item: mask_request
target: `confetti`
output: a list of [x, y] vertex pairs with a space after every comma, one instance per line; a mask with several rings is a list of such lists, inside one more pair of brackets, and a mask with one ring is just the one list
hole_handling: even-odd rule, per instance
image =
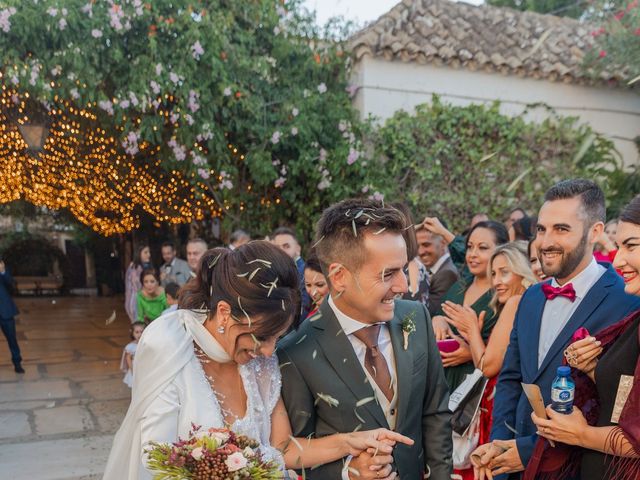
[[220, 252], [216, 257], [208, 262], [208, 268], [211, 269], [216, 265], [222, 254], [222, 252]]
[[312, 354], [312, 359], [314, 359], [315, 361], [317, 354], [317, 350], [314, 350]]
[[311, 248], [313, 249], [319, 245], [317, 244], [321, 244], [319, 243], [325, 238], [324, 234], [322, 237], [313, 244]]
[[299, 344], [306, 339], [307, 335], [306, 334], [302, 336], [296, 343], [296, 345]]
[[246, 272], [241, 274], [236, 274], [237, 277], [241, 278], [246, 277], [249, 273], [250, 272]]
[[366, 423], [364, 419], [358, 414], [357, 409], [354, 408], [354, 413], [358, 420], [362, 423]]
[[339, 401], [331, 396], [326, 394], [321, 393], [317, 393], [318, 398], [316, 401], [316, 406], [318, 401], [318, 400], [322, 400], [332, 407], [336, 407], [339, 405]]
[[373, 233], [374, 235], [378, 235], [382, 233], [386, 230], [386, 226], [385, 228], [383, 228]]
[[359, 407], [368, 403], [372, 401], [375, 401], [376, 399], [375, 397], [371, 396], [372, 397], [367, 397], [362, 399], [357, 402], [356, 403], [356, 407]]
[[357, 229], [356, 225], [355, 220], [352, 220], [352, 226], [353, 232], [355, 237], [357, 237]]
[[260, 269], [262, 268], [258, 267], [252, 272], [248, 279], [249, 282], [251, 282]]
[[262, 263], [268, 267], [271, 267], [272, 263], [272, 262], [267, 260], [261, 259], [257, 258], [259, 259], [255, 259], [245, 263], [247, 264], [247, 265], [258, 262]]
[[112, 313], [105, 321], [105, 325], [109, 325], [115, 321], [116, 317], [116, 312], [114, 309]]
[[342, 267], [341, 263], [332, 268], [328, 275], [328, 278], [332, 277], [333, 275], [339, 271]]
[[247, 312], [246, 312], [242, 306], [241, 302], [241, 298], [239, 295], [237, 301], [238, 301], [238, 305], [241, 310], [247, 319], [248, 321], [249, 327], [251, 327], [252, 322], [250, 317]]

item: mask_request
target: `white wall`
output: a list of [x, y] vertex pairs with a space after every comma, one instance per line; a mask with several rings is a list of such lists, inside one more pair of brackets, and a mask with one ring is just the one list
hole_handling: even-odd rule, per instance
[[[359, 88], [354, 101], [364, 118], [370, 114], [383, 120], [391, 116], [396, 111], [401, 109], [412, 112], [415, 106], [430, 101], [432, 94], [439, 94], [444, 101], [456, 105], [463, 105], [501, 100], [501, 112], [511, 115], [520, 114], [528, 104], [542, 102], [554, 108], [558, 114], [578, 117], [598, 131], [613, 139], [626, 165], [640, 163], [640, 159], [633, 138], [640, 134], [640, 95], [634, 92], [604, 87], [597, 88], [484, 72], [475, 72], [465, 69], [456, 69], [444, 66], [424, 65], [366, 57], [356, 65], [354, 81]], [[543, 108], [528, 114], [527, 118], [538, 121], [546, 116]]]

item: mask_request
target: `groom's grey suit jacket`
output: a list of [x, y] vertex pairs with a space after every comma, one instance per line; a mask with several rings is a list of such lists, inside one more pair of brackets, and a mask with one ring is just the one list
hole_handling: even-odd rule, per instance
[[[282, 396], [288, 412], [294, 437], [314, 436], [320, 437], [336, 433], [389, 427], [379, 403], [372, 401], [356, 406], [360, 400], [376, 396], [350, 343], [331, 308], [325, 299], [317, 316], [306, 320], [297, 331], [290, 334], [281, 341], [277, 348], [282, 374]], [[401, 480], [422, 480], [422, 472], [431, 471], [430, 480], [449, 480], [452, 472], [452, 436], [448, 406], [449, 393], [428, 313], [422, 304], [412, 301], [397, 300], [393, 320], [388, 324], [396, 363], [398, 404], [396, 431], [413, 439], [416, 443], [411, 447], [399, 444], [394, 450], [394, 464]], [[306, 478], [310, 480], [340, 480], [343, 464], [342, 460], [322, 466], [306, 466]], [[417, 330], [409, 336], [408, 349], [404, 349], [402, 321], [411, 315]]]

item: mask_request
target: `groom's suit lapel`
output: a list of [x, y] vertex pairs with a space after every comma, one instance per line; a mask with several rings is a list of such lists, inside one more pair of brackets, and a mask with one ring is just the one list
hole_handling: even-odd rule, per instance
[[406, 418], [410, 403], [411, 381], [413, 369], [413, 351], [411, 347], [411, 335], [409, 338], [409, 344], [406, 350], [404, 348], [404, 337], [402, 329], [402, 321], [396, 312], [395, 316], [389, 324], [389, 328], [395, 361], [397, 384], [397, 409], [396, 430], [399, 431], [403, 421]]
[[[358, 401], [376, 396], [357, 357], [350, 342], [346, 336], [327, 301], [324, 301], [318, 314], [310, 319], [316, 332], [316, 339], [322, 350], [326, 359], [347, 388], [352, 392]], [[383, 412], [376, 400], [367, 402], [359, 408], [366, 409], [381, 427], [389, 428]], [[375, 428], [370, 425], [363, 425], [363, 429]]]

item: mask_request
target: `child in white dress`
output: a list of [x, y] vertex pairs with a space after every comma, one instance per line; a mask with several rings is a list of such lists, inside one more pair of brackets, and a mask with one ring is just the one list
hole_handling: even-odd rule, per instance
[[144, 322], [134, 322], [130, 328], [130, 336], [133, 341], [126, 345], [123, 352], [120, 369], [126, 373], [122, 381], [131, 388], [133, 383], [133, 362], [139, 340], [144, 330], [145, 326]]

